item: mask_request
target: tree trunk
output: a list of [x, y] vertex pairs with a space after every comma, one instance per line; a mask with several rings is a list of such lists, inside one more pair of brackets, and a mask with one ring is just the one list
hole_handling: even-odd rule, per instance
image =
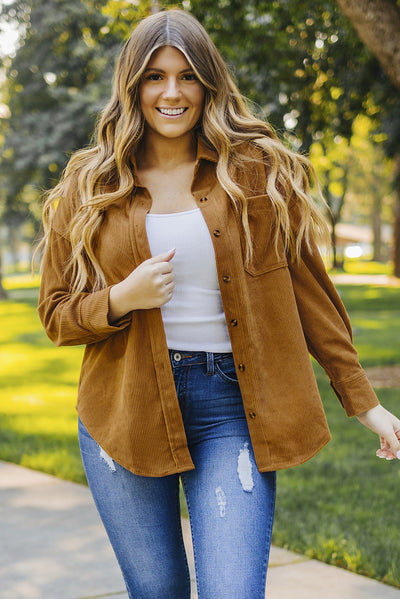
[[7, 294], [3, 286], [2, 281], [3, 276], [2, 263], [2, 253], [0, 249], [0, 300], [5, 299], [7, 298]]
[[382, 261], [382, 220], [381, 216], [382, 206], [382, 199], [378, 191], [374, 198], [371, 218], [372, 222], [373, 238], [373, 260], [378, 262]]
[[154, 13], [160, 12], [161, 8], [160, 4], [160, 0], [151, 0], [151, 14], [156, 14]]
[[394, 209], [394, 249], [393, 253], [394, 269], [394, 275], [400, 278], [400, 153], [395, 158], [395, 171], [396, 175], [397, 175], [395, 179], [396, 183], [396, 201]]
[[383, 69], [395, 85], [400, 89], [400, 7], [392, 0], [337, 0], [338, 5], [345, 16], [349, 19], [360, 38], [377, 58]]

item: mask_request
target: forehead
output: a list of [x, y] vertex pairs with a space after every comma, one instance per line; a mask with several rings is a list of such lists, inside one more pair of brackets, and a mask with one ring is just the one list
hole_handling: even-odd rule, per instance
[[147, 66], [147, 69], [154, 68], [165, 70], [173, 68], [180, 70], [192, 69], [184, 54], [176, 48], [172, 46], [164, 46], [154, 51]]

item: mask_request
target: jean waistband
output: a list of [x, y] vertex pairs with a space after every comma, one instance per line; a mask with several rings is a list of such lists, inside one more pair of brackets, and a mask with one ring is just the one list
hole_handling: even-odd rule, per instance
[[233, 354], [229, 352], [223, 353], [218, 353], [199, 351], [193, 351], [195, 352], [180, 350], [176, 350], [170, 349], [169, 352], [171, 363], [173, 367], [207, 364], [207, 370], [213, 370], [214, 361], [219, 361], [225, 359], [231, 359]]

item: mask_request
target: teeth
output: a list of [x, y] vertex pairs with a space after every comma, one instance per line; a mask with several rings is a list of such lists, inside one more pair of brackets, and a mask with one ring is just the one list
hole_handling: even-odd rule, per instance
[[163, 114], [170, 116], [173, 116], [182, 114], [185, 110], [185, 108], [172, 108], [168, 109], [164, 108], [159, 108], [158, 110]]

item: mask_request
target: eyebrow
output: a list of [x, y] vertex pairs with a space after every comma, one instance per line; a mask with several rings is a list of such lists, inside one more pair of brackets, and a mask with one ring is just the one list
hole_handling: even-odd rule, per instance
[[[163, 73], [166, 71], [163, 69], [151, 67], [147, 67], [144, 72], [151, 71], [162, 73]], [[179, 72], [180, 74], [188, 72], [194, 72], [194, 69], [192, 68], [186, 68], [188, 69], [184, 69]]]

